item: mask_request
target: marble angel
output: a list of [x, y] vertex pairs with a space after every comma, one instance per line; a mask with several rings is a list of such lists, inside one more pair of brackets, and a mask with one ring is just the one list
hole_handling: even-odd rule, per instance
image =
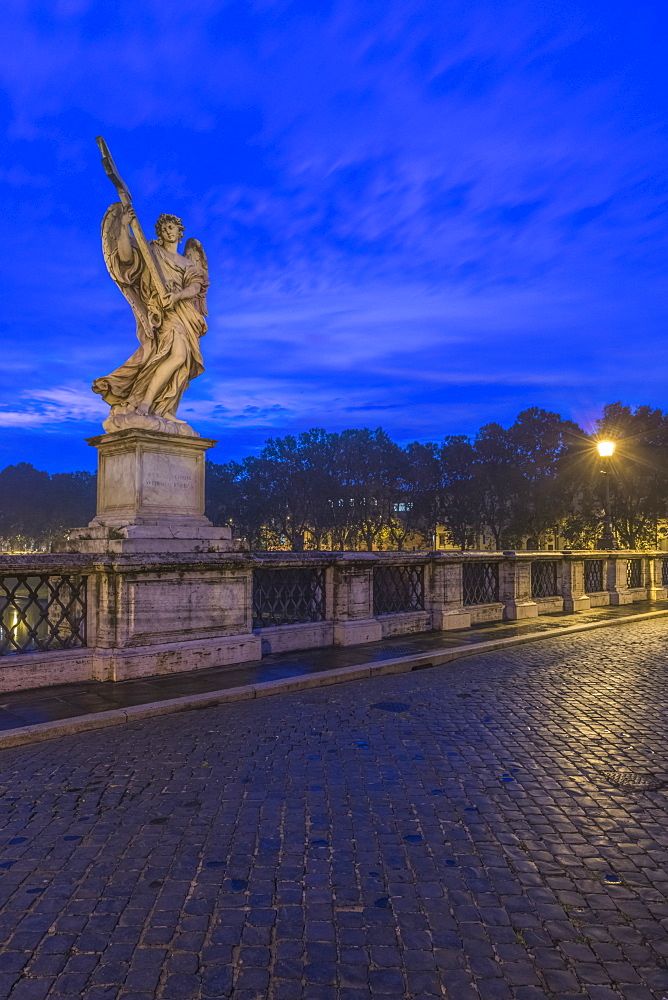
[[135, 427], [171, 433], [195, 435], [195, 431], [175, 415], [189, 381], [205, 371], [199, 341], [206, 331], [206, 293], [209, 285], [207, 259], [201, 243], [192, 237], [186, 241], [183, 255], [177, 250], [185, 232], [182, 221], [174, 215], [161, 214], [155, 224], [156, 238], [147, 242], [136, 216], [129, 193], [116, 168], [103, 140], [98, 139], [106, 171], [119, 191], [122, 200], [111, 205], [102, 221], [102, 242], [105, 261], [112, 277], [128, 301], [134, 313], [140, 346], [126, 362], [110, 374], [93, 380], [93, 388], [112, 408], [103, 426], [107, 432]]

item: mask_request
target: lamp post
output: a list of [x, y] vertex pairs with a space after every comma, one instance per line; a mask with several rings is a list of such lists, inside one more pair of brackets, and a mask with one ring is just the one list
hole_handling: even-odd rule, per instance
[[615, 442], [608, 440], [597, 441], [597, 450], [599, 455], [604, 461], [600, 471], [604, 476], [604, 520], [602, 533], [596, 548], [603, 550], [609, 550], [618, 548], [615, 537], [610, 509], [610, 487], [609, 483], [610, 469], [610, 461], [615, 449]]

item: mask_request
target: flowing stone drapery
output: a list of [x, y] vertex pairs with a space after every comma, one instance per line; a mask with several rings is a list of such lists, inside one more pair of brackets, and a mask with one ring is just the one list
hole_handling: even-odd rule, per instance
[[[175, 416], [182, 396], [190, 381], [205, 370], [198, 340], [206, 331], [206, 291], [209, 285], [206, 258], [198, 240], [188, 240], [185, 255], [165, 249], [159, 239], [148, 242], [148, 249], [163, 278], [166, 292], [176, 295], [194, 286], [200, 288], [196, 295], [167, 304], [156, 289], [151, 273], [135, 241], [131, 240], [131, 259], [125, 262], [119, 253], [118, 243], [124, 224], [122, 203], [116, 203], [107, 210], [102, 227], [103, 252], [110, 274], [129, 302], [135, 315], [140, 346], [126, 362], [110, 374], [93, 381], [93, 390], [102, 396], [111, 407], [111, 413], [103, 425], [108, 432], [132, 427], [194, 435], [195, 431]], [[172, 359], [174, 366], [148, 407], [141, 407], [154, 376]]]

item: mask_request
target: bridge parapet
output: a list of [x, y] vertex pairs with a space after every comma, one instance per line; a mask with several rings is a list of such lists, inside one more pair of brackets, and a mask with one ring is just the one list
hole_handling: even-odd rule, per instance
[[564, 551], [558, 552], [204, 552], [188, 554], [43, 554], [0, 556], [0, 691], [5, 691], [95, 679], [102, 681], [194, 670], [258, 659], [263, 653], [369, 642], [396, 635], [462, 628], [485, 621], [520, 620], [559, 610], [575, 614], [592, 606], [665, 599], [668, 592], [668, 555], [657, 551]]

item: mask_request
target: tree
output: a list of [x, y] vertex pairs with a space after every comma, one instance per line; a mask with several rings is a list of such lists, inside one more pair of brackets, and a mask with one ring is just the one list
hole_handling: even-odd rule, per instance
[[0, 535], [7, 540], [20, 539], [29, 539], [40, 542], [44, 536], [50, 512], [48, 503], [49, 477], [48, 473], [39, 471], [30, 464], [22, 462], [16, 465], [8, 466], [0, 472]]
[[49, 513], [45, 522], [45, 529], [49, 535], [62, 535], [73, 528], [86, 526], [96, 514], [96, 500], [97, 478], [95, 474], [84, 471], [51, 474], [48, 492]]
[[562, 419], [558, 414], [534, 407], [521, 412], [508, 430], [508, 437], [514, 453], [514, 462], [522, 474], [522, 484], [515, 501], [510, 529], [513, 538], [532, 536], [539, 544], [546, 533], [553, 532], [572, 507], [576, 485], [568, 471], [586, 439], [583, 431], [573, 422]]
[[517, 543], [521, 534], [517, 522], [517, 510], [523, 484], [523, 476], [512, 435], [497, 423], [491, 423], [481, 428], [474, 441], [475, 457], [475, 470], [470, 485], [472, 494], [477, 497], [480, 520], [491, 530], [497, 550], [510, 547]]
[[95, 475], [87, 472], [61, 473], [52, 475], [36, 469], [28, 462], [5, 467], [0, 473], [0, 536], [9, 542], [24, 548], [33, 548], [37, 545], [43, 545], [72, 528], [87, 524], [95, 514]]
[[398, 512], [398, 505], [402, 503], [404, 494], [402, 487], [405, 475], [405, 456], [402, 449], [379, 427], [374, 432], [368, 429], [344, 431], [339, 435], [335, 471], [339, 493], [337, 505], [341, 514], [339, 532], [345, 522], [348, 547], [356, 547], [360, 542], [370, 551], [383, 530], [389, 530]]
[[230, 524], [235, 537], [244, 538], [252, 549], [261, 549], [278, 546], [279, 540], [275, 533], [273, 520], [274, 502], [274, 479], [267, 462], [255, 457], [248, 457], [240, 463], [233, 461], [219, 465], [207, 463], [206, 475], [207, 495], [207, 514], [217, 525]]
[[[631, 549], [654, 546], [658, 543], [658, 525], [668, 514], [668, 414], [646, 406], [630, 407], [618, 402], [605, 406], [602, 418], [598, 422], [597, 438], [610, 438], [616, 442], [615, 452], [609, 460], [610, 492], [613, 518], [620, 546]], [[600, 481], [601, 477], [599, 472], [594, 474]], [[600, 461], [595, 465], [600, 470]]]
[[474, 542], [475, 537], [484, 526], [484, 505], [479, 483], [478, 456], [475, 448], [466, 436], [446, 436], [439, 453], [439, 482], [436, 497], [436, 505], [439, 521], [445, 525], [453, 543], [463, 549], [470, 547]]
[[331, 521], [331, 501], [336, 492], [333, 488], [333, 466], [337, 435], [328, 434], [324, 430], [316, 428], [302, 433], [296, 438], [292, 436], [268, 440], [260, 456], [264, 473], [270, 479], [273, 502], [272, 519], [280, 532], [287, 540], [293, 551], [303, 551], [308, 533], [315, 547], [319, 547]]

